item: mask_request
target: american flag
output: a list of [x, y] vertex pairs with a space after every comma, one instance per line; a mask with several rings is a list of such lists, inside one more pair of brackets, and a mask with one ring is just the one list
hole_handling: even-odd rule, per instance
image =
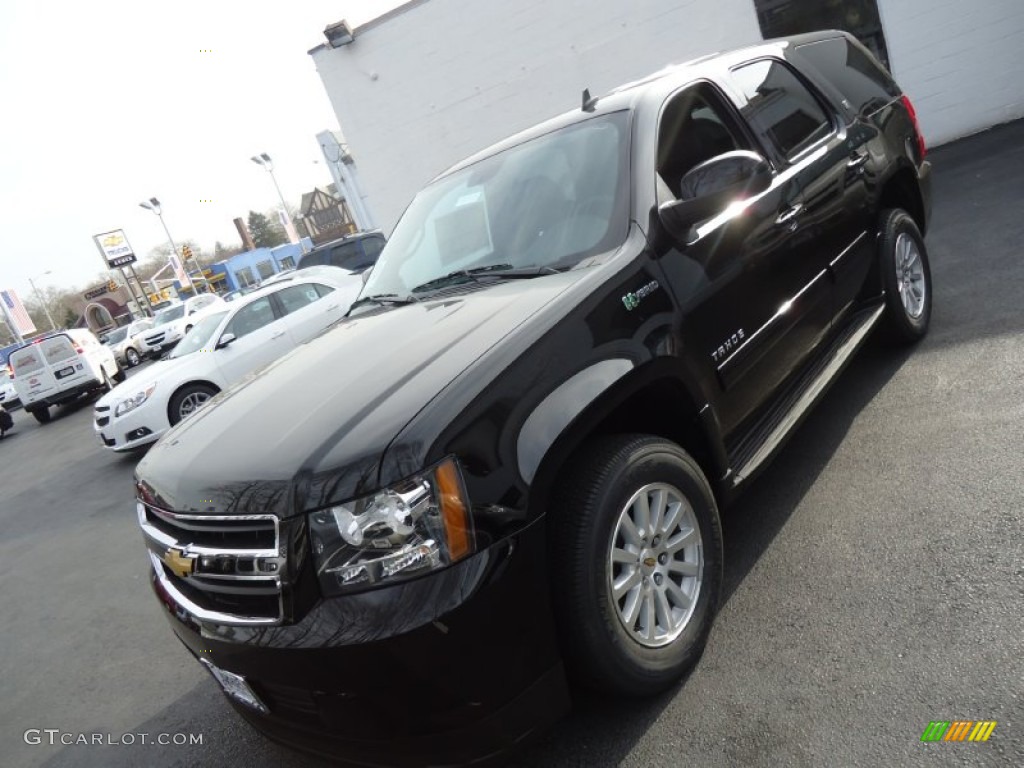
[[18, 333], [22, 335], [28, 334], [36, 331], [36, 327], [16, 293], [11, 289], [0, 290], [0, 303], [2, 303], [4, 313], [8, 322], [13, 322]]

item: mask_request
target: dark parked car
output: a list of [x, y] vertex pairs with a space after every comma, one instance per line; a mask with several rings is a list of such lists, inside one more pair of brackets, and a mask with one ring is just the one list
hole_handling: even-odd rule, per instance
[[301, 269], [313, 266], [336, 266], [354, 273], [361, 273], [370, 268], [375, 264], [386, 242], [382, 233], [377, 231], [355, 233], [338, 240], [316, 246], [301, 257], [296, 269]]
[[152, 562], [153, 585], [180, 640], [214, 674], [242, 715], [277, 740], [363, 765], [460, 763], [503, 751], [561, 715], [568, 708], [567, 681], [620, 695], [650, 695], [676, 683], [701, 655], [720, 597], [724, 551], [718, 510], [756, 477], [876, 327], [900, 342], [914, 342], [928, 331], [932, 293], [924, 238], [930, 205], [930, 166], [910, 102], [865, 49], [843, 33], [818, 33], [706, 58], [633, 83], [492, 147], [447, 171], [416, 195], [345, 321], [215, 401], [159, 442], [137, 467], [138, 514]]

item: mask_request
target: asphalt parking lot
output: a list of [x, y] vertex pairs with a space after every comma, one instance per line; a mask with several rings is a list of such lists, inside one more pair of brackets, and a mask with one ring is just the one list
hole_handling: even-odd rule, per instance
[[[1024, 121], [934, 151], [935, 205], [929, 243], [935, 291], [931, 334], [909, 354], [873, 344], [855, 361], [765, 475], [725, 516], [726, 552], [724, 603], [704, 658], [683, 685], [651, 702], [581, 699], [571, 716], [513, 761], [526, 767], [617, 766], [1023, 765], [1024, 761], [1024, 483]], [[213, 681], [175, 640], [148, 586], [146, 558], [134, 517], [131, 477], [137, 457], [112, 455], [101, 448], [91, 429], [91, 403], [64, 410], [46, 427], [17, 410], [15, 431], [0, 443], [0, 567], [4, 696], [0, 697], [0, 764], [49, 766], [318, 765], [257, 735], [230, 710]], [[202, 744], [65, 745], [26, 744], [27, 729], [57, 729], [62, 733], [145, 734], [201, 734]], [[995, 720], [998, 724], [987, 743], [922, 743], [919, 736], [932, 720]]]

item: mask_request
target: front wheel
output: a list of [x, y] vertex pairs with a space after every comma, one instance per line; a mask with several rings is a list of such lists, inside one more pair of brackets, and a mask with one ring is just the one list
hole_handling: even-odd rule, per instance
[[929, 262], [924, 240], [913, 218], [903, 209], [882, 211], [881, 218], [879, 258], [886, 305], [886, 324], [889, 338], [898, 343], [908, 344], [917, 341], [927, 333], [930, 319], [932, 296], [932, 286]]
[[193, 414], [218, 392], [216, 388], [203, 384], [188, 384], [178, 390], [170, 400], [168, 415], [170, 424], [175, 425], [185, 418]]
[[613, 436], [594, 443], [578, 457], [553, 501], [552, 556], [553, 598], [568, 669], [577, 681], [591, 688], [626, 695], [652, 695], [670, 686], [695, 664], [702, 652], [717, 608], [722, 579], [723, 545], [717, 507], [709, 485], [697, 463], [676, 444], [654, 436]]
[[141, 362], [141, 358], [136, 350], [132, 348], [128, 348], [125, 353], [127, 363], [129, 367], [135, 367]]

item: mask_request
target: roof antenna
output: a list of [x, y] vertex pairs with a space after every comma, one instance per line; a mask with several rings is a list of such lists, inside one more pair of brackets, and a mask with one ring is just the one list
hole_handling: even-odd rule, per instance
[[597, 99], [592, 97], [588, 88], [584, 88], [582, 96], [582, 110], [586, 112], [593, 112], [597, 101]]

